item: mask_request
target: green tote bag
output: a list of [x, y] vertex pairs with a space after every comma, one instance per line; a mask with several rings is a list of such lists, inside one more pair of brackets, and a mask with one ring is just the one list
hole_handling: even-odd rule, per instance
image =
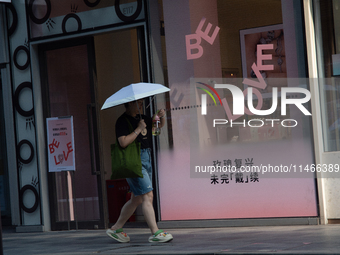
[[[125, 148], [122, 148], [119, 144], [118, 139], [116, 139], [116, 143], [111, 145], [112, 174], [111, 177], [112, 180], [117, 179], [143, 177], [142, 171], [142, 167], [140, 151], [141, 145], [138, 141], [135, 140]], [[128, 119], [126, 119], [129, 125], [130, 132], [132, 133], [132, 126]]]

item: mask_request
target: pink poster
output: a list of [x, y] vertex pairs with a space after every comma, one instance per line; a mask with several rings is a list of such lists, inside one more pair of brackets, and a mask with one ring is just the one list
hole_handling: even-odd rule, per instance
[[74, 145], [73, 122], [73, 117], [71, 116], [69, 117], [47, 118], [47, 136], [49, 171], [50, 172], [55, 172], [75, 170], [75, 160]]

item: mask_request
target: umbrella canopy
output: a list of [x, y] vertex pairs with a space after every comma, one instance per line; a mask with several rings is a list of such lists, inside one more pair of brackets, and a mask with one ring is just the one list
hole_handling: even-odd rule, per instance
[[140, 83], [135, 83], [124, 87], [112, 95], [108, 98], [106, 100], [101, 109], [101, 110], [126, 103], [158, 94], [170, 91], [171, 90], [163, 85], [154, 83], [146, 83], [142, 82]]

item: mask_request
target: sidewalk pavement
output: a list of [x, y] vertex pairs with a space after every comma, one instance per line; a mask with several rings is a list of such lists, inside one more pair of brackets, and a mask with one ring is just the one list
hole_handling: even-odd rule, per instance
[[5, 255], [30, 255], [53, 254], [73, 255], [114, 254], [177, 254], [181, 255], [188, 254], [305, 254], [340, 254], [340, 225], [306, 225], [304, 226], [279, 226], [245, 227], [207, 228], [200, 228], [170, 229], [166, 230], [171, 233], [174, 237], [173, 241], [169, 243], [149, 243], [148, 240], [150, 233], [147, 228], [125, 228], [124, 231], [128, 233], [131, 239], [130, 243], [118, 243], [106, 235], [105, 230], [81, 230], [57, 231], [34, 233], [17, 233], [13, 230], [3, 229], [3, 249]]

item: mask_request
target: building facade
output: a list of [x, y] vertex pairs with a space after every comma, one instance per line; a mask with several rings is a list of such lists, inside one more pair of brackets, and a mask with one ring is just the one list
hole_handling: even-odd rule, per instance
[[[18, 231], [42, 231], [84, 228], [104, 228], [113, 223], [112, 216], [128, 198], [128, 188], [123, 180], [110, 181], [111, 163], [110, 147], [115, 141], [115, 122], [125, 109], [122, 105], [101, 111], [101, 106], [108, 97], [124, 86], [142, 81], [164, 84], [172, 90], [168, 93], [146, 99], [144, 112], [149, 115], [161, 108], [166, 109], [166, 124], [160, 135], [153, 138], [154, 189], [157, 218], [161, 226], [232, 226], [276, 224], [319, 224], [336, 223], [340, 218], [338, 207], [339, 157], [338, 87], [340, 31], [338, 25], [340, 1], [296, 0], [139, 0], [135, 1], [83, 0], [12, 0], [11, 3], [0, 3], [0, 69], [1, 73], [0, 132], [1, 211], [3, 223], [16, 226]], [[61, 136], [71, 134], [73, 141], [63, 145]], [[73, 127], [62, 129], [59, 122], [71, 121]], [[137, 210], [134, 220], [144, 220]], [[63, 167], [71, 162], [72, 168]]]

